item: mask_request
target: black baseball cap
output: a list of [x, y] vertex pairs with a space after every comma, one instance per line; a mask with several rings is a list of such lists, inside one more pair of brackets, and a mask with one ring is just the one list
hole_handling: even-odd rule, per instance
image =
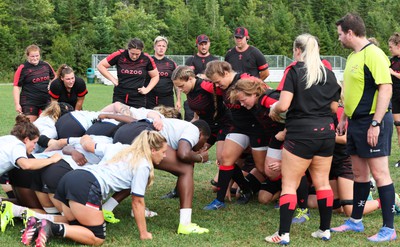
[[204, 34], [200, 34], [202, 35], [197, 36], [196, 41], [196, 46], [201, 43], [204, 42], [210, 42], [210, 40], [208, 36]]
[[241, 38], [245, 37], [249, 37], [248, 30], [246, 28], [242, 27], [239, 27], [235, 29], [235, 31], [234, 36], [237, 37]]

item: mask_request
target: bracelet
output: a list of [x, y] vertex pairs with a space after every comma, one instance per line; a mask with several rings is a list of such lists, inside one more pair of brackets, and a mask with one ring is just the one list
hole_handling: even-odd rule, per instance
[[202, 164], [204, 160], [202, 155], [201, 154], [197, 154], [200, 156], [201, 160], [200, 164], [201, 162]]

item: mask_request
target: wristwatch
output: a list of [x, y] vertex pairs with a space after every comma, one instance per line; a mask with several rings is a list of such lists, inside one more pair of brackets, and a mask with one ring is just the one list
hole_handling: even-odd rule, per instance
[[372, 120], [371, 125], [373, 127], [377, 127], [381, 125], [381, 123], [380, 123], [376, 120]]

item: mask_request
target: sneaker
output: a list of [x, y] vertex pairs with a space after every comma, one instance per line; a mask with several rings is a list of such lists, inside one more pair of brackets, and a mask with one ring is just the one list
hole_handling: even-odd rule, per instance
[[279, 200], [279, 199], [275, 202], [274, 206], [274, 210], [275, 209], [279, 210], [280, 209]]
[[32, 241], [32, 240], [36, 238], [38, 234], [38, 222], [40, 220], [32, 216], [27, 219], [26, 227], [23, 232], [21, 238], [21, 242], [25, 245], [30, 246]]
[[240, 193], [239, 197], [236, 202], [238, 204], [243, 205], [248, 203], [252, 197], [253, 196], [253, 192], [252, 191], [246, 192], [245, 192], [241, 190], [240, 190], [239, 194]]
[[193, 234], [199, 234], [208, 233], [209, 231], [208, 229], [204, 228], [201, 227], [194, 223], [191, 223], [187, 225], [179, 224], [179, 225], [177, 233], [180, 234], [186, 234], [184, 235]]
[[395, 229], [390, 228], [386, 227], [382, 227], [377, 234], [374, 235], [368, 238], [369, 241], [376, 242], [392, 241], [396, 239], [397, 237]]
[[103, 209], [102, 212], [103, 210], [103, 215], [106, 222], [110, 223], [115, 224], [120, 222], [120, 219], [115, 218], [114, 213], [111, 211]]
[[167, 199], [178, 198], [179, 196], [176, 188], [175, 188], [166, 194], [160, 197], [160, 199]]
[[[146, 207], [145, 210], [145, 216], [146, 218], [150, 218], [158, 215], [159, 214], [155, 212], [150, 210]], [[134, 217], [134, 214], [132, 210], [131, 211], [131, 216]]]
[[400, 167], [400, 160], [399, 160], [393, 165], [396, 167]]
[[370, 191], [368, 196], [367, 201], [375, 200], [373, 198], [372, 191]]
[[265, 237], [265, 241], [271, 243], [275, 243], [283, 245], [288, 245], [290, 241], [289, 233], [285, 233], [280, 236], [278, 232], [275, 232], [273, 235]]
[[21, 215], [21, 217], [23, 221], [24, 226], [27, 227], [27, 222], [30, 217], [34, 217], [35, 216], [35, 212], [32, 210], [28, 208], [29, 209], [24, 210]]
[[325, 241], [326, 241], [330, 240], [331, 234], [331, 233], [329, 229], [324, 231], [323, 231], [319, 229], [317, 231], [312, 233], [311, 235], [312, 237], [321, 239]]
[[52, 222], [49, 222], [51, 221], [45, 219], [41, 219], [38, 223], [38, 230], [37, 237], [35, 241], [36, 245], [34, 246], [39, 247], [45, 247], [47, 242], [48, 242], [48, 239], [53, 236], [51, 229], [51, 226]]
[[357, 223], [353, 222], [351, 219], [347, 219], [344, 224], [338, 227], [332, 228], [330, 229], [332, 233], [333, 232], [342, 232], [351, 231], [358, 232], [362, 232], [364, 231], [364, 227], [362, 221], [361, 221]]
[[226, 206], [224, 202], [220, 202], [218, 199], [214, 199], [212, 202], [203, 208], [205, 210], [217, 210], [222, 208], [226, 208], [224, 207]]
[[0, 208], [1, 222], [1, 232], [3, 232], [5, 231], [8, 224], [11, 223], [14, 227], [14, 223], [13, 219], [14, 217], [12, 209], [13, 203], [6, 201], [2, 201], [1, 204]]
[[297, 211], [297, 215], [292, 219], [292, 224], [300, 224], [305, 222], [309, 220], [310, 220], [310, 213], [308, 208], [304, 209], [298, 208], [295, 210]]
[[400, 213], [400, 198], [399, 194], [395, 193], [395, 211], [398, 216]]

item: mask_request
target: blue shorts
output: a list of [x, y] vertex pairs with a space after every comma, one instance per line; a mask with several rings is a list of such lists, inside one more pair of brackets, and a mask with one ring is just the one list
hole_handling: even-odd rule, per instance
[[100, 185], [94, 175], [88, 171], [80, 169], [78, 169], [69, 172], [62, 177], [59, 183], [55, 194], [55, 198], [60, 201], [69, 207], [69, 201], [71, 200], [92, 208], [100, 210], [102, 209], [102, 195]]
[[370, 116], [358, 119], [348, 119], [347, 140], [347, 155], [357, 155], [361, 158], [371, 158], [378, 157], [389, 156], [391, 152], [391, 146], [393, 127], [393, 121], [392, 114], [389, 112], [385, 114], [385, 115], [381, 123], [377, 146], [372, 148], [367, 141], [367, 132], [370, 126], [373, 117], [371, 114]]

